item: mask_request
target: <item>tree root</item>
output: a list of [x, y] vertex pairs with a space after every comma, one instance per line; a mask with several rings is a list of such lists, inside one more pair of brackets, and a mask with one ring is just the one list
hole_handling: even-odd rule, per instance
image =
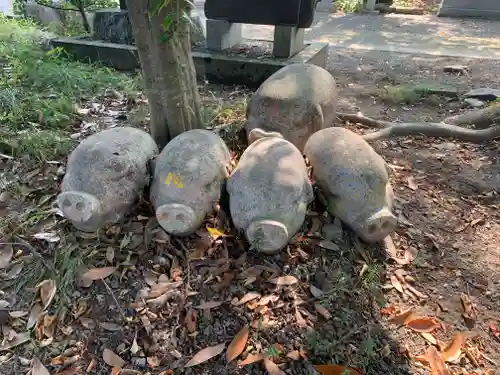
[[455, 138], [464, 141], [475, 143], [480, 143], [486, 141], [490, 141], [500, 137], [500, 124], [489, 128], [476, 130], [464, 128], [459, 126], [442, 123], [392, 123], [373, 119], [360, 114], [346, 114], [340, 113], [336, 115], [341, 119], [345, 121], [355, 122], [363, 125], [380, 128], [380, 130], [364, 135], [363, 138], [368, 142], [386, 139], [394, 137], [399, 137], [413, 135], [421, 135], [430, 137], [451, 138]]
[[495, 103], [483, 109], [470, 111], [460, 115], [453, 116], [447, 117], [444, 121], [445, 123], [460, 126], [470, 125], [474, 125], [478, 129], [484, 129], [496, 123], [500, 117], [500, 103]]

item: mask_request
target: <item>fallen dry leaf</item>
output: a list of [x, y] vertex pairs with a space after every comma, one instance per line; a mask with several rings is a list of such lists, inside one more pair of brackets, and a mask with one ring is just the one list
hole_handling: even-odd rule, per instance
[[135, 355], [136, 354], [138, 353], [139, 349], [140, 349], [136, 339], [134, 336], [134, 339], [130, 349], [130, 352]]
[[125, 361], [111, 350], [107, 348], [105, 348], [103, 352], [103, 359], [105, 363], [112, 367], [121, 368], [125, 365]]
[[430, 343], [434, 345], [438, 345], [437, 340], [431, 333], [426, 332], [422, 332], [420, 333], [423, 338]]
[[206, 227], [206, 228], [208, 232], [214, 241], [215, 240], [219, 238], [219, 237], [223, 237], [225, 234], [223, 230], [214, 228]]
[[332, 318], [332, 316], [328, 310], [324, 307], [318, 303], [317, 302], [314, 306], [317, 312], [323, 316], [324, 318], [328, 320]]
[[451, 375], [447, 368], [446, 364], [440, 354], [434, 346], [429, 346], [427, 350], [424, 355], [417, 356], [414, 358], [420, 361], [428, 363], [431, 367], [432, 375]]
[[57, 289], [55, 280], [49, 279], [41, 282], [34, 288], [39, 289], [40, 297], [42, 302], [43, 308], [43, 310], [47, 309], [50, 304], [55, 296]]
[[200, 305], [193, 307], [196, 309], [211, 309], [219, 307], [225, 302], [223, 301], [208, 301], [210, 302], [205, 302], [200, 304]]
[[393, 306], [388, 306], [388, 307], [380, 309], [380, 313], [383, 315], [392, 315], [396, 312], [396, 308]]
[[285, 286], [293, 285], [299, 282], [297, 278], [293, 276], [288, 275], [286, 276], [282, 276], [269, 280], [270, 283], [277, 285], [287, 285]]
[[391, 275], [390, 279], [391, 283], [397, 291], [401, 292], [399, 293], [404, 293], [404, 291], [403, 287], [401, 283], [397, 277], [396, 275]]
[[264, 366], [267, 371], [269, 375], [286, 375], [284, 371], [283, 371], [273, 362], [269, 359], [268, 358], [264, 358]]
[[423, 332], [425, 333], [429, 333], [440, 327], [441, 325], [435, 318], [429, 317], [421, 317], [423, 318], [418, 318], [407, 321], [406, 326], [407, 326], [416, 332], [422, 333]]
[[472, 302], [469, 297], [465, 294], [461, 294], [460, 298], [463, 310], [462, 316], [466, 324], [466, 325], [469, 329], [473, 329], [473, 328], [475, 324], [475, 319], [474, 308]]
[[268, 302], [274, 301], [276, 301], [280, 298], [275, 295], [271, 294], [269, 295], [264, 296], [258, 301], [258, 305], [261, 306], [265, 306], [270, 303]]
[[318, 242], [318, 245], [323, 248], [326, 249], [334, 251], [338, 251], [340, 247], [333, 242], [328, 240], [322, 240]]
[[339, 365], [333, 364], [326, 364], [324, 365], [314, 365], [315, 370], [320, 373], [324, 375], [361, 375], [361, 372], [359, 370], [346, 366]]
[[119, 375], [121, 372], [121, 368], [119, 368], [113, 367], [111, 373], [111, 375]]
[[24, 264], [25, 263], [21, 262], [13, 265], [5, 275], [3, 275], [3, 278], [7, 280], [12, 280], [16, 278], [20, 273], [22, 270], [24, 266]]
[[111, 275], [117, 268], [115, 267], [104, 267], [100, 268], [94, 268], [87, 271], [82, 275], [82, 278], [88, 280], [95, 281], [100, 279], [104, 279]]
[[245, 325], [237, 334], [229, 345], [226, 352], [226, 360], [228, 363], [236, 358], [244, 351], [249, 335], [249, 326]]
[[0, 344], [0, 351], [10, 350], [11, 349], [20, 345], [30, 340], [30, 336], [29, 333], [15, 333], [14, 331], [14, 335], [13, 337], [9, 335], [8, 340], [5, 336], [4, 339]]
[[191, 367], [203, 363], [220, 354], [224, 351], [225, 343], [222, 343], [217, 345], [208, 347], [203, 349], [198, 352], [186, 363], [184, 367]]
[[37, 303], [32, 307], [32, 308], [29, 315], [27, 325], [27, 329], [30, 329], [34, 327], [39, 317], [43, 310], [41, 305]]
[[261, 294], [256, 292], [247, 292], [237, 303], [236, 301], [235, 306], [239, 306], [251, 301], [257, 298], [261, 298]]
[[457, 360], [460, 356], [462, 352], [462, 348], [465, 342], [465, 335], [462, 333], [457, 333], [453, 338], [451, 343], [443, 352], [443, 358], [445, 362], [453, 362]]
[[264, 359], [264, 358], [263, 354], [259, 353], [257, 354], [249, 354], [246, 359], [239, 362], [237, 366], [241, 367], [254, 363], [258, 362]]
[[407, 322], [417, 318], [417, 316], [413, 308], [411, 308], [407, 310], [398, 315], [395, 316], [389, 319], [391, 322], [400, 326], [405, 325]]
[[318, 288], [313, 285], [310, 286], [310, 291], [312, 295], [316, 298], [317, 298], [323, 295], [324, 292]]
[[407, 183], [409, 188], [414, 191], [418, 189], [418, 186], [415, 181], [414, 177], [410, 176], [407, 179]]
[[56, 373], [56, 375], [73, 375], [80, 374], [81, 372], [81, 368], [79, 367], [70, 367], [72, 368], [68, 368]]
[[50, 375], [49, 371], [46, 368], [41, 362], [39, 359], [35, 357], [32, 361], [31, 375]]
[[3, 245], [0, 245], [0, 269], [4, 269], [5, 268], [9, 265], [11, 260], [13, 256], [13, 248], [11, 244], [7, 244]]
[[291, 359], [295, 361], [296, 361], [300, 360], [301, 356], [300, 355], [300, 351], [298, 350], [294, 350], [290, 352], [286, 355], [286, 357]]
[[489, 326], [489, 329], [493, 336], [498, 340], [500, 340], [500, 330], [495, 323], [491, 323]]

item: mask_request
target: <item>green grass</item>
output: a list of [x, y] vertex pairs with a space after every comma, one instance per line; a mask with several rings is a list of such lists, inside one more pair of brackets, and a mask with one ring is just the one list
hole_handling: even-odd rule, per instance
[[27, 20], [10, 20], [0, 15], [0, 122], [2, 126], [0, 133], [0, 144], [15, 144], [18, 151], [43, 159], [57, 157], [67, 152], [70, 144], [67, 135], [78, 116], [75, 109], [82, 101], [102, 93], [109, 88], [121, 91], [132, 91], [137, 89], [137, 80], [104, 67], [86, 64], [70, 60], [62, 49], [50, 49], [48, 41], [53, 35]]

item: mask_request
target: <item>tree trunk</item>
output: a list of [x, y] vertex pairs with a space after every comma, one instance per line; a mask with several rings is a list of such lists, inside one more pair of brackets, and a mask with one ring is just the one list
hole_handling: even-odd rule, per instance
[[85, 11], [85, 9], [82, 4], [79, 4], [78, 9], [79, 12], [82, 18], [83, 27], [87, 33], [91, 33], [91, 29], [90, 25], [88, 21], [87, 15]]
[[[190, 4], [185, 0], [164, 0], [167, 4], [161, 11], [149, 16], [154, 10], [148, 7], [150, 0], [127, 0], [127, 6], [141, 63], [143, 77], [151, 114], [151, 134], [161, 149], [174, 137], [188, 130], [203, 127], [201, 112], [201, 101], [197, 88], [194, 64], [191, 56], [190, 25], [186, 15], [190, 15]], [[174, 19], [166, 33], [162, 24], [170, 13]]]

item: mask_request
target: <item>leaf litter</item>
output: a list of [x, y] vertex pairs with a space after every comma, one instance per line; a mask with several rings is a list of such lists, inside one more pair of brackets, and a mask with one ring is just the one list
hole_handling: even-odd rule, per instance
[[[171, 305], [179, 304], [179, 310], [185, 311], [186, 309], [191, 312], [191, 318], [197, 311], [189, 310], [189, 306], [198, 311], [200, 321], [204, 321], [203, 326], [199, 325], [188, 331], [193, 331], [191, 336], [187, 336], [194, 342], [196, 339], [196, 345], [200, 345], [207, 344], [202, 330], [208, 326], [217, 324], [216, 320], [220, 318], [220, 316], [225, 317], [223, 311], [233, 307], [229, 304], [224, 305], [224, 309], [219, 309], [222, 304], [218, 305], [220, 301], [230, 301], [234, 294], [230, 295], [221, 293], [219, 294], [204, 293], [204, 290], [191, 290], [195, 280], [199, 277], [204, 279], [204, 281], [208, 280], [205, 273], [210, 273], [212, 277], [211, 281], [206, 282], [206, 288], [211, 290], [216, 282], [222, 284], [222, 280], [230, 280], [229, 275], [233, 275], [233, 280], [238, 280], [240, 268], [245, 262], [254, 261], [253, 256], [248, 256], [248, 260], [244, 259], [242, 264], [237, 264], [234, 259], [229, 261], [230, 266], [225, 269], [221, 264], [217, 264], [217, 256], [231, 258], [236, 255], [232, 253], [233, 249], [232, 246], [238, 247], [232, 243], [227, 245], [228, 250], [224, 248], [226, 239], [230, 238], [229, 231], [225, 235], [226, 229], [215, 229], [216, 228], [228, 228], [217, 220], [212, 222], [207, 226], [216, 230], [211, 233], [211, 229], [204, 230], [205, 233], [208, 233], [208, 238], [210, 242], [205, 250], [196, 255], [195, 259], [204, 261], [207, 263], [200, 263], [201, 266], [195, 265], [198, 263], [191, 262], [193, 259], [189, 257], [189, 251], [184, 254], [179, 252], [175, 253], [176, 249], [171, 248], [174, 246], [178, 246], [175, 239], [164, 236], [156, 236], [154, 232], [155, 228], [148, 233], [154, 246], [158, 246], [157, 251], [154, 255], [164, 259], [160, 261], [148, 257], [148, 249], [140, 248], [137, 252], [134, 250], [129, 251], [128, 247], [130, 246], [132, 236], [127, 236], [126, 240], [118, 241], [120, 245], [120, 251], [110, 251], [113, 247], [105, 245], [106, 252], [102, 251], [103, 257], [105, 253], [105, 259], [103, 263], [97, 260], [100, 265], [104, 265], [115, 262], [115, 264], [125, 264], [120, 267], [120, 274], [117, 273], [116, 280], [120, 275], [120, 282], [123, 284], [118, 287], [112, 286], [110, 280], [111, 294], [106, 290], [99, 297], [99, 301], [102, 301], [101, 296], [109, 297], [109, 299], [105, 299], [107, 305], [115, 305], [114, 298], [121, 302], [122, 298], [128, 294], [131, 289], [135, 291], [135, 286], [131, 288], [131, 282], [136, 281], [140, 279], [140, 275], [143, 274], [143, 278], [147, 285], [147, 291], [152, 292], [151, 295], [145, 294], [134, 301], [140, 302], [142, 298], [147, 301], [157, 298], [164, 299], [165, 294], [169, 295], [174, 290], [181, 290], [184, 294], [184, 289], [188, 297], [187, 301], [180, 299], [174, 299]], [[324, 289], [327, 293], [323, 292], [321, 281], [317, 283], [314, 281], [318, 288], [308, 284], [313, 281], [309, 277], [314, 275], [307, 275], [300, 274], [300, 284], [298, 279], [294, 275], [290, 280], [288, 276], [278, 276], [294, 272], [295, 275], [299, 275], [299, 272], [295, 273], [295, 267], [302, 265], [294, 261], [287, 264], [280, 259], [276, 263], [280, 265], [273, 271], [264, 271], [259, 274], [248, 276], [243, 283], [236, 286], [235, 282], [231, 285], [230, 281], [228, 285], [232, 288], [223, 290], [226, 292], [234, 293], [233, 287], [237, 290], [236, 296], [245, 296], [245, 293], [253, 293], [248, 291], [249, 288], [255, 293], [260, 293], [263, 297], [257, 297], [239, 306], [238, 312], [244, 310], [245, 314], [247, 313], [251, 314], [240, 320], [247, 320], [253, 325], [256, 320], [260, 320], [262, 327], [272, 323], [284, 311], [292, 305], [292, 318], [296, 311], [307, 325], [312, 326], [317, 324], [317, 316], [314, 315], [316, 311], [320, 316], [324, 316], [318, 312], [311, 295], [316, 299], [320, 299], [323, 304], [323, 297], [327, 301], [331, 298], [329, 289]], [[153, 302], [147, 306], [138, 303], [134, 309], [138, 316], [131, 318], [126, 310], [126, 306], [122, 306], [122, 312], [115, 310], [115, 314], [122, 318], [121, 314], [125, 311], [123, 322], [121, 320], [119, 325], [115, 323], [103, 322], [98, 320], [114, 320], [109, 317], [102, 319], [95, 319], [96, 329], [105, 327], [107, 323], [112, 324], [107, 328], [113, 328], [108, 332], [119, 332], [116, 328], [122, 326], [127, 329], [135, 328], [134, 323], [139, 322], [142, 326], [142, 321], [149, 332], [146, 339], [140, 335], [136, 335], [134, 330], [130, 330], [134, 336], [129, 338], [123, 345], [116, 348], [116, 352], [123, 354], [130, 346], [129, 350], [138, 353], [146, 347], [148, 347], [148, 340], [152, 340], [152, 337], [159, 335], [158, 331], [165, 332], [168, 334], [170, 328], [178, 332], [186, 329], [186, 327], [177, 327], [173, 325], [167, 328], [168, 318], [168, 313], [157, 308], [163, 304], [159, 303], [157, 307]], [[42, 317], [44, 308], [48, 299], [40, 297], [40, 304], [36, 309], [34, 304], [32, 308], [25, 308], [30, 315], [34, 310], [32, 321], [33, 327], [39, 320], [40, 322], [37, 327], [44, 336], [51, 335], [51, 331], [56, 320], [48, 314]], [[401, 248], [401, 243], [396, 235], [395, 240], [398, 245], [398, 249], [399, 253], [397, 262], [399, 266], [404, 265], [406, 270], [409, 269], [405, 267], [413, 267], [410, 263], [418, 264], [416, 255], [413, 250], [417, 248], [422, 249], [419, 243], [413, 242], [414, 247], [407, 245]], [[424, 320], [424, 322], [416, 320], [421, 317], [419, 315], [412, 317], [413, 321], [410, 319], [403, 319], [403, 325], [409, 323], [405, 326], [409, 329], [412, 325], [421, 331], [429, 329], [425, 327], [432, 327], [435, 325], [430, 321]], [[183, 363], [187, 359], [184, 352], [180, 353], [186, 344], [182, 332], [176, 336], [172, 337], [177, 343], [179, 350], [178, 354], [172, 349], [173, 356]], [[410, 289], [415, 285], [412, 280], [413, 285], [409, 285], [407, 277], [404, 281], [398, 280], [404, 293], [400, 298], [407, 302], [404, 298], [406, 296], [420, 297]], [[160, 274], [167, 275], [167, 280], [173, 282], [183, 280], [176, 286], [155, 286], [163, 283], [155, 277]], [[341, 319], [341, 309], [330, 309], [330, 305], [326, 311], [334, 318], [333, 320]], [[87, 321], [95, 321], [91, 305], [89, 311], [82, 312], [78, 318], [90, 319]], [[151, 265], [152, 271], [148, 274], [144, 274], [139, 272], [145, 268], [141, 258], [147, 258], [148, 265]], [[321, 220], [315, 216], [313, 221], [313, 225], [311, 231], [320, 232]], [[418, 193], [426, 192], [425, 180], [421, 180], [419, 176], [418, 181]], [[257, 310], [259, 306], [269, 307], [269, 310], [259, 317], [254, 317], [253, 314], [262, 312]], [[334, 243], [325, 241], [321, 243], [334, 250], [338, 250], [341, 248]], [[365, 263], [363, 276], [370, 275], [372, 264]], [[55, 299], [55, 301], [52, 296], [52, 301], [47, 304], [49, 308], [55, 308], [59, 302], [60, 298]], [[83, 367], [84, 372], [88, 365], [88, 369], [95, 369], [95, 365], [92, 360], [90, 364], [85, 363]], [[431, 333], [425, 332], [418, 332], [422, 337], [435, 338]], [[52, 229], [37, 229], [36, 233], [52, 233]], [[242, 254], [247, 254], [247, 250], [243, 248], [235, 251], [238, 257]], [[120, 231], [114, 229], [113, 235], [118, 235], [118, 233], [124, 233], [129, 231], [129, 228], [125, 228]], [[44, 241], [51, 240], [53, 237], [47, 235], [41, 236], [37, 236]], [[292, 259], [303, 259], [294, 252], [293, 248], [291, 251]], [[450, 358], [456, 357], [458, 351], [450, 349]], [[143, 217], [139, 221], [149, 221], [148, 218], [149, 215], [143, 212]], [[276, 290], [271, 290], [266, 283], [281, 287]], [[19, 318], [12, 319], [20, 319], [16, 324], [22, 322], [24, 327], [25, 318], [19, 314]], [[116, 374], [121, 370], [117, 367], [111, 367], [110, 371]], [[163, 375], [171, 375], [170, 370], [165, 370], [160, 373]], [[248, 343], [247, 347], [249, 351], [255, 351], [252, 345]], [[269, 293], [276, 293], [278, 299], [271, 298]], [[259, 361], [262, 361], [264, 357], [258, 353], [253, 355], [257, 358], [263, 358]], [[94, 294], [94, 288], [98, 289], [103, 286], [97, 283], [92, 290]], [[408, 221], [416, 222], [406, 212]], [[195, 292], [203, 296], [201, 301], [197, 298]], [[257, 347], [256, 351], [260, 351], [260, 342], [256, 342]], [[155, 364], [153, 360], [148, 357], [148, 364]], [[386, 347], [377, 349], [381, 355]], [[190, 246], [186, 243], [186, 249], [193, 249], [195, 246]], [[308, 255], [311, 256], [310, 249], [304, 247]], [[58, 293], [61, 293], [63, 286], [61, 283]], [[61, 326], [56, 328], [63, 330], [68, 327]], [[191, 353], [193, 348], [189, 347], [186, 352]], [[107, 277], [98, 277], [94, 280], [104, 279]], [[433, 343], [433, 339], [427, 340], [433, 345], [437, 345]], [[75, 368], [68, 369], [70, 375]], [[248, 354], [246, 359], [250, 359], [252, 354]], [[220, 344], [223, 346], [219, 354], [224, 350], [224, 344]], [[238, 329], [242, 322], [239, 322], [239, 326], [232, 329]], [[7, 267], [15, 267], [11, 264], [8, 264]], [[33, 238], [33, 233], [27, 238]], [[386, 315], [394, 315], [394, 312], [392, 312]], [[122, 374], [130, 374], [123, 371], [122, 369]], [[164, 325], [158, 322], [165, 321]], [[324, 365], [327, 366], [340, 366], [338, 365]], [[186, 258], [190, 261], [186, 264]], [[86, 283], [93, 280], [85, 280]], [[50, 296], [50, 292], [44, 295]], [[225, 337], [223, 338], [228, 340], [231, 338]], [[298, 357], [294, 354], [294, 360]], [[371, 252], [367, 251], [369, 257]], [[475, 225], [468, 225], [472, 228]], [[164, 307], [171, 307], [168, 304]], [[21, 267], [17, 273], [21, 272]], [[35, 311], [40, 307], [40, 311]], [[463, 356], [463, 352], [458, 357]], [[138, 375], [138, 373], [133, 373], [133, 375]], [[220, 341], [217, 338], [215, 342]], [[276, 370], [277, 366], [272, 368]], [[245, 356], [242, 352], [240, 355]], [[294, 288], [286, 288], [292, 286]], [[183, 285], [182, 281], [186, 282]], [[278, 371], [281, 371], [278, 366]], [[170, 256], [163, 256], [167, 254]], [[21, 333], [16, 335], [23, 335]]]

